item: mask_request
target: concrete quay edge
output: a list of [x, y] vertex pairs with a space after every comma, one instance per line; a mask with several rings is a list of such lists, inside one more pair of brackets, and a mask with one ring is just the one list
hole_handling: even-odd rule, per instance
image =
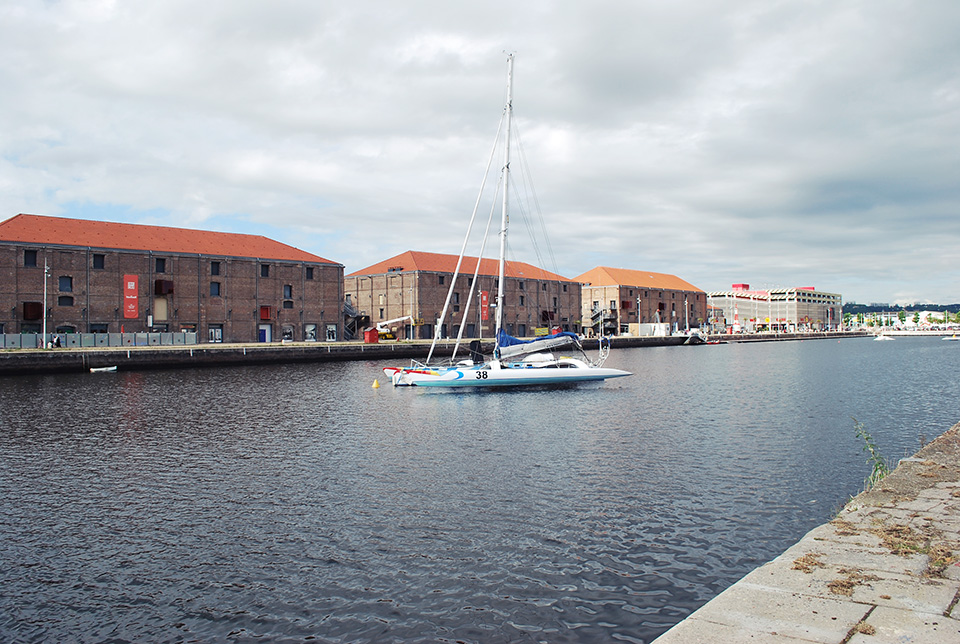
[[[298, 343], [217, 343], [181, 345], [0, 350], [0, 376], [89, 371], [90, 368], [115, 367], [120, 371], [181, 368], [189, 368], [359, 360], [398, 360], [425, 359], [430, 347], [430, 340], [416, 341], [393, 341], [367, 344], [362, 342]], [[640, 346], [661, 346], [682, 344], [687, 338], [670, 336], [656, 338], [615, 338], [612, 345], [617, 348]], [[442, 340], [437, 343], [434, 354], [438, 356], [451, 356], [455, 344], [453, 340]], [[597, 340], [584, 340], [583, 345], [588, 350], [597, 348]], [[460, 353], [467, 355], [467, 347], [462, 343]]]
[[728, 644], [744, 642], [778, 644], [884, 644], [893, 643], [940, 644], [960, 643], [960, 423], [910, 457], [905, 459], [874, 488], [851, 499], [833, 520], [809, 531], [799, 542], [771, 561], [754, 570], [658, 638], [654, 644]]
[[[94, 368], [115, 366], [120, 370], [139, 370], [181, 368], [362, 360], [425, 359], [429, 349], [430, 340], [392, 341], [367, 344], [360, 342], [209, 344], [192, 345], [0, 350], [0, 376], [10, 376], [47, 373], [82, 372]], [[712, 336], [711, 339], [735, 342], [843, 338], [859, 335], [849, 332], [807, 334], [761, 334], [730, 336]], [[650, 347], [683, 345], [689, 339], [685, 336], [647, 337], [618, 336], [611, 339], [612, 348]], [[434, 355], [449, 356], [453, 352], [454, 340], [444, 340], [437, 343]], [[597, 350], [597, 339], [585, 339], [582, 344], [586, 350]], [[467, 348], [462, 344], [461, 351], [466, 355]]]

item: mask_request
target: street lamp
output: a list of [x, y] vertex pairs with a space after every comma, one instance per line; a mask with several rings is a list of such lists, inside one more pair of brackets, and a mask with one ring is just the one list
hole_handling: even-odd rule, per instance
[[49, 267], [45, 256], [44, 263], [44, 277], [43, 300], [42, 314], [43, 318], [42, 325], [42, 336], [41, 340], [42, 344], [42, 348], [46, 348], [47, 322], [47, 283], [49, 272]]

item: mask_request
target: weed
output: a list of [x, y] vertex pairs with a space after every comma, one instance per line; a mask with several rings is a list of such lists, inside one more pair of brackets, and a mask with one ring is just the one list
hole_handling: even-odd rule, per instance
[[877, 581], [881, 579], [874, 575], [864, 574], [857, 570], [844, 568], [837, 571], [839, 574], [844, 575], [844, 578], [833, 580], [827, 584], [828, 589], [835, 594], [847, 596], [851, 596], [856, 587], [872, 581]]
[[837, 518], [830, 522], [835, 528], [837, 536], [855, 536], [860, 534], [856, 527], [851, 523], [842, 519]]
[[856, 436], [864, 441], [864, 445], [862, 450], [868, 454], [867, 463], [871, 465], [871, 472], [864, 482], [865, 490], [869, 490], [877, 484], [889, 473], [890, 469], [886, 460], [880, 453], [873, 440], [871, 435], [867, 432], [863, 423], [854, 418]]
[[880, 538], [882, 547], [890, 550], [891, 554], [905, 556], [925, 553], [925, 540], [923, 536], [916, 533], [907, 525], [882, 525], [872, 530], [873, 534]]
[[929, 559], [928, 567], [924, 574], [929, 577], [943, 577], [945, 572], [948, 567], [956, 562], [957, 558], [954, 554], [951, 546], [945, 543], [938, 543], [930, 547], [928, 555]]
[[812, 573], [816, 567], [826, 567], [820, 560], [824, 555], [820, 553], [806, 553], [805, 555], [797, 559], [793, 562], [792, 569], [801, 571], [808, 574]]
[[876, 634], [876, 629], [873, 625], [869, 624], [864, 621], [860, 621], [854, 628], [855, 632], [866, 635], [872, 635]]

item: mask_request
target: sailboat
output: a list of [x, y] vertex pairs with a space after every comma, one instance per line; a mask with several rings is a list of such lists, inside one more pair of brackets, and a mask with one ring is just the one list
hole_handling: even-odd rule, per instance
[[[471, 342], [470, 358], [457, 362], [456, 357], [463, 331], [461, 327], [451, 360], [446, 364], [431, 364], [438, 334], [435, 334], [426, 362], [414, 361], [409, 367], [386, 367], [382, 370], [395, 386], [458, 388], [477, 388], [575, 385], [631, 375], [628, 371], [602, 367], [610, 351], [609, 338], [600, 338], [598, 359], [591, 361], [585, 354], [578, 335], [570, 332], [560, 332], [532, 340], [524, 340], [510, 336], [503, 329], [503, 314], [508, 218], [508, 195], [510, 164], [510, 141], [512, 105], [513, 54], [507, 56], [507, 92], [501, 130], [504, 134], [504, 156], [501, 181], [502, 193], [498, 284], [495, 321], [495, 335], [492, 355], [486, 357], [480, 350], [480, 341]], [[461, 266], [476, 213], [475, 209], [454, 273], [441, 317], [445, 317]], [[554, 355], [553, 351], [568, 347], [578, 350], [579, 356]]]

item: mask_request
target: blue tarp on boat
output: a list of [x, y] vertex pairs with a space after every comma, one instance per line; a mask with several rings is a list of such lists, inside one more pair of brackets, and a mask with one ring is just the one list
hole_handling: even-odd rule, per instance
[[568, 337], [573, 341], [578, 341], [579, 337], [575, 333], [569, 332], [561, 332], [531, 340], [523, 340], [509, 335], [501, 329], [498, 333], [497, 338], [497, 346], [502, 347], [534, 343], [539, 342], [545, 339], [554, 339]]

